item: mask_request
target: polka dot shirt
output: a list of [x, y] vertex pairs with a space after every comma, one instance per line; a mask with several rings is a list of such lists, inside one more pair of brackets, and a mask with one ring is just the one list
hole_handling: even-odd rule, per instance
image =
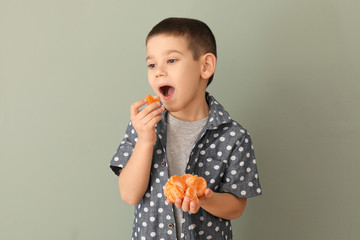
[[[208, 92], [206, 96], [210, 109], [208, 122], [200, 134], [191, 152], [185, 173], [195, 174], [205, 178], [209, 188], [216, 192], [230, 193], [241, 198], [248, 198], [262, 194], [252, 142], [248, 132], [239, 124], [230, 118], [229, 114], [225, 110]], [[134, 213], [135, 214], [132, 237], [135, 240], [152, 239], [169, 240], [176, 239], [176, 224], [172, 205], [168, 204], [163, 192], [165, 185], [169, 178], [168, 171], [168, 162], [166, 158], [166, 121], [164, 117], [156, 126], [157, 140], [154, 149], [149, 186], [143, 198], [135, 208]], [[232, 229], [230, 220], [217, 217], [201, 209], [195, 214], [183, 213], [181, 239], [188, 240], [192, 239], [201, 240], [214, 239], [218, 240], [223, 239], [232, 240]], [[121, 169], [126, 165], [132, 153], [137, 141], [137, 134], [130, 121], [124, 138], [110, 163], [110, 167], [117, 175], [121, 174]]]

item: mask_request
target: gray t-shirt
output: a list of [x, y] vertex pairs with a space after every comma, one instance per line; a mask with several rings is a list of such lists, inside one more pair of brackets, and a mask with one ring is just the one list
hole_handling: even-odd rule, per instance
[[[181, 175], [185, 174], [185, 170], [189, 159], [190, 153], [194, 146], [195, 142], [199, 135], [201, 131], [205, 126], [208, 120], [208, 116], [198, 121], [188, 122], [180, 120], [174, 117], [169, 113], [166, 115], [167, 129], [167, 148], [166, 155], [168, 160], [169, 168], [169, 176], [177, 175], [181, 176]], [[177, 233], [178, 239], [181, 239], [181, 230], [183, 213], [181, 209], [177, 208], [174, 204], [175, 220], [177, 228]]]

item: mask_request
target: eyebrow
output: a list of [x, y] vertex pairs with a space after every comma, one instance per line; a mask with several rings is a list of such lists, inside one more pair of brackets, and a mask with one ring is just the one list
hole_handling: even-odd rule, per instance
[[[170, 50], [166, 51], [164, 55], [169, 55], [173, 53], [178, 53], [176, 54], [184, 55], [181, 51], [177, 50], [173, 49], [175, 50]], [[152, 56], [147, 56], [146, 60], [148, 60], [152, 58]]]

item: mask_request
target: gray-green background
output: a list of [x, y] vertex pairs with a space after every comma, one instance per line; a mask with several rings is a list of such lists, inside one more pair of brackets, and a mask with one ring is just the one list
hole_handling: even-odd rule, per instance
[[359, 107], [360, 99], [360, 2], [356, 0], [282, 0], [194, 1], [40, 0], [0, 0], [0, 235], [0, 239], [67, 240], [130, 239], [134, 209], [120, 200], [116, 177], [108, 167], [109, 162], [122, 138], [129, 116], [129, 106], [135, 101], [152, 92], [147, 82], [144, 39], [151, 27], [165, 17], [174, 16], [192, 17], [204, 20], [212, 29], [218, 41], [218, 65], [214, 81], [208, 90], [226, 107], [233, 117], [248, 129], [253, 139], [264, 196], [249, 199], [244, 215], [233, 222], [234, 239], [258, 240], [263, 239], [289, 240], [320, 239], [360, 239], [359, 183], [360, 115]]

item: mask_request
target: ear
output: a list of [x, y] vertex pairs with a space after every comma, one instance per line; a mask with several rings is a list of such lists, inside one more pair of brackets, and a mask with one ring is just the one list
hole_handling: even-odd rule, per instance
[[214, 54], [210, 53], [208, 53], [202, 56], [202, 62], [201, 77], [204, 79], [208, 79], [214, 74], [216, 67], [216, 60], [217, 60]]

